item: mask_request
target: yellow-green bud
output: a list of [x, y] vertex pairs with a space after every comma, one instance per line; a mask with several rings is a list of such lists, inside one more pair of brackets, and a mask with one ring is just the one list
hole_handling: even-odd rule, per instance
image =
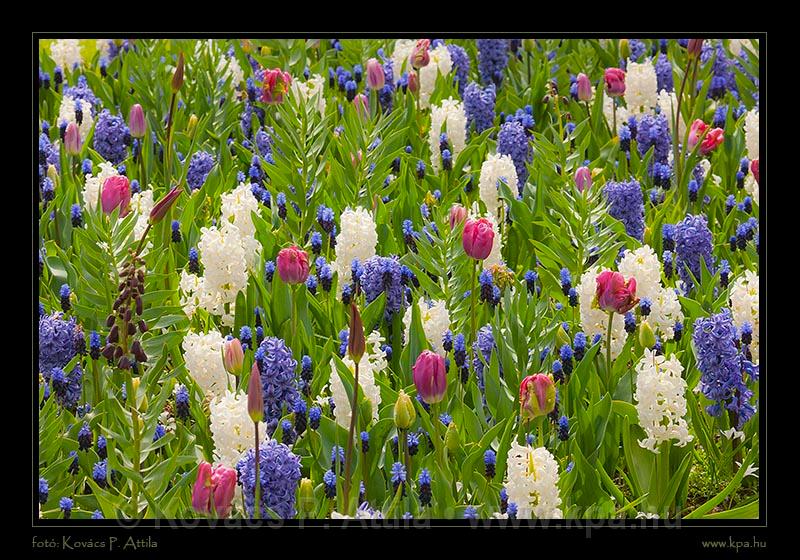
[[416, 413], [412, 399], [402, 390], [400, 390], [394, 408], [394, 418], [395, 424], [398, 429], [405, 430], [409, 429], [413, 424], [416, 417]]
[[452, 454], [456, 453], [459, 449], [461, 445], [459, 432], [455, 423], [451, 421], [447, 428], [445, 436], [445, 444], [449, 452]]
[[564, 329], [563, 325], [560, 325], [557, 330], [557, 339], [559, 348], [564, 345], [571, 346], [571, 341], [569, 336]]
[[192, 114], [189, 119], [187, 125], [187, 132], [190, 137], [193, 136], [196, 126], [198, 122], [198, 118], [196, 114]]
[[58, 171], [54, 164], [50, 164], [47, 169], [47, 174], [48, 178], [50, 178], [54, 185], [57, 185], [58, 173]]
[[642, 320], [639, 330], [639, 342], [643, 348], [652, 348], [656, 343], [656, 338], [654, 333], [647, 320]]
[[621, 39], [619, 42], [619, 47], [620, 55], [624, 60], [630, 56], [630, 47], [629, 43], [627, 39]]
[[302, 478], [299, 487], [299, 504], [301, 511], [308, 513], [313, 512], [315, 504], [313, 482], [308, 478]]

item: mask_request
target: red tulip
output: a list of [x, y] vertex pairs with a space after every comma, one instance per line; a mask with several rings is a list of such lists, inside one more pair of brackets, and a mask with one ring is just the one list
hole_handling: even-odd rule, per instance
[[604, 75], [604, 79], [608, 95], [614, 97], [618, 97], [624, 94], [626, 88], [625, 83], [625, 72], [618, 68], [606, 68]]
[[579, 100], [585, 102], [590, 100], [592, 95], [591, 87], [591, 83], [587, 75], [581, 72], [577, 77], [577, 95]]
[[696, 119], [690, 127], [688, 139], [688, 146], [689, 150], [695, 149], [694, 148], [700, 139], [708, 128], [708, 124], [704, 123], [702, 119]]
[[520, 414], [523, 419], [531, 419], [547, 415], [555, 409], [556, 393], [554, 382], [551, 376], [542, 373], [527, 376], [523, 379], [520, 386], [519, 398], [520, 402]]
[[584, 166], [577, 169], [575, 176], [575, 180], [576, 186], [580, 192], [590, 189], [592, 185], [592, 181], [591, 172], [588, 167]]
[[429, 50], [431, 41], [429, 39], [419, 39], [411, 53], [410, 59], [412, 67], [418, 69], [427, 66], [430, 61], [430, 55]]
[[485, 218], [478, 219], [467, 219], [464, 227], [462, 239], [462, 244], [465, 251], [469, 256], [478, 260], [485, 260], [489, 255], [493, 245], [494, 235], [495, 235], [491, 221]]
[[150, 213], [149, 220], [151, 224], [155, 224], [161, 221], [175, 202], [182, 192], [182, 190], [177, 186], [175, 186], [155, 204]]
[[290, 73], [277, 69], [266, 70], [264, 76], [264, 80], [261, 98], [262, 101], [269, 104], [278, 104], [282, 103], [291, 83], [292, 79]]
[[385, 76], [383, 68], [379, 61], [374, 58], [370, 58], [367, 62], [366, 68], [367, 78], [367, 84], [371, 90], [379, 90], [383, 88], [385, 84]]
[[752, 172], [756, 182], [760, 186], [759, 158], [752, 160], [750, 167], [751, 172]]
[[419, 88], [419, 79], [418, 74], [413, 70], [409, 70], [407, 78], [407, 86], [408, 90], [412, 93], [416, 93]]
[[198, 477], [192, 490], [192, 506], [196, 512], [207, 515], [212, 514], [212, 506], [218, 518], [226, 518], [230, 513], [236, 487], [237, 477], [236, 470], [219, 464], [215, 467], [206, 462], [202, 462], [198, 469]]
[[130, 183], [126, 176], [119, 175], [107, 178], [103, 185], [101, 196], [101, 201], [103, 212], [107, 214], [112, 213], [114, 209], [120, 207], [120, 216], [124, 216], [128, 214], [131, 197]]
[[445, 362], [443, 357], [436, 353], [429, 350], [424, 350], [418, 357], [413, 367], [413, 378], [418, 394], [428, 404], [433, 404], [442, 401], [445, 396], [447, 387]]
[[597, 285], [595, 299], [597, 306], [605, 311], [610, 313], [615, 312], [619, 314], [623, 314], [630, 310], [640, 301], [636, 294], [636, 280], [632, 277], [626, 281], [624, 277], [621, 273], [612, 271], [603, 271], [597, 276], [596, 281]]
[[305, 282], [309, 275], [309, 265], [308, 254], [304, 251], [296, 246], [282, 249], [278, 254], [277, 259], [277, 267], [281, 280], [289, 284], [300, 284]]
[[714, 150], [724, 142], [724, 131], [720, 128], [714, 128], [707, 133], [701, 144], [700, 151], [702, 155], [706, 155]]
[[455, 229], [456, 226], [462, 223], [466, 219], [467, 215], [467, 211], [465, 207], [459, 204], [454, 204], [450, 210], [449, 219], [451, 230]]

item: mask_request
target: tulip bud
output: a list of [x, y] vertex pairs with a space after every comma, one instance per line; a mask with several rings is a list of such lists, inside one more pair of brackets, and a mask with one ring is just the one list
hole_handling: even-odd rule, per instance
[[525, 38], [527, 39], [523, 39], [523, 49], [527, 52], [533, 52], [536, 48], [536, 44], [535, 39], [529, 38]]
[[143, 414], [147, 412], [149, 401], [148, 403], [148, 399], [147, 394], [144, 394], [141, 402], [137, 407], [139, 412]]
[[591, 188], [592, 184], [592, 177], [589, 168], [584, 166], [577, 169], [575, 173], [575, 181], [577, 189], [582, 192]]
[[491, 252], [495, 233], [491, 222], [484, 217], [479, 219], [467, 219], [464, 228], [462, 238], [462, 245], [468, 256], [478, 260], [483, 260], [487, 258]]
[[556, 339], [558, 343], [559, 347], [566, 345], [571, 347], [571, 340], [564, 328], [563, 325], [559, 325], [556, 335]]
[[418, 357], [412, 369], [413, 373], [413, 379], [419, 396], [428, 404], [433, 404], [439, 402], [444, 399], [447, 388], [446, 369], [443, 356], [429, 350], [424, 350]]
[[629, 42], [627, 39], [621, 39], [619, 42], [619, 48], [620, 56], [624, 59], [628, 58], [631, 54]]
[[56, 185], [58, 180], [59, 173], [57, 168], [56, 168], [54, 164], [49, 164], [47, 170], [47, 177], [50, 178], [54, 185]]
[[626, 281], [622, 273], [605, 270], [597, 276], [596, 281], [597, 286], [593, 306], [610, 313], [624, 314], [631, 309], [640, 301], [636, 294], [636, 279], [632, 277]]
[[250, 378], [248, 384], [248, 413], [252, 421], [256, 423], [263, 421], [263, 406], [264, 408], [262, 386], [259, 369], [256, 362], [251, 369]]
[[451, 230], [455, 229], [455, 227], [465, 221], [467, 217], [467, 211], [465, 207], [459, 204], [454, 204], [450, 210], [449, 218]]
[[416, 412], [411, 398], [401, 389], [396, 400], [394, 408], [394, 418], [395, 424], [398, 429], [405, 430], [409, 429], [413, 424], [416, 418]]
[[451, 454], [455, 454], [459, 449], [461, 444], [460, 439], [460, 435], [458, 431], [457, 427], [455, 423], [451, 421], [448, 426], [445, 435], [445, 444], [448, 450]]
[[117, 175], [107, 178], [103, 184], [101, 195], [101, 202], [103, 213], [110, 214], [117, 208], [121, 209], [119, 215], [124, 216], [128, 214], [131, 197], [130, 184], [127, 176]]
[[430, 52], [429, 54], [430, 43], [430, 39], [419, 39], [417, 42], [410, 56], [410, 61], [413, 68], [418, 69], [427, 66], [430, 61]]
[[369, 118], [369, 109], [367, 97], [362, 92], [354, 97], [352, 102], [354, 106], [359, 117], [365, 118]]
[[626, 87], [625, 80], [625, 72], [618, 68], [606, 68], [604, 75], [604, 80], [607, 92], [609, 96], [614, 97], [622, 96], [625, 92]]
[[348, 354], [355, 364], [359, 363], [365, 351], [366, 343], [363, 329], [363, 325], [358, 308], [354, 302], [350, 303], [350, 319], [348, 343]]
[[242, 373], [244, 355], [241, 343], [237, 338], [225, 341], [223, 345], [223, 361], [225, 369], [231, 374], [238, 376]]
[[652, 348], [656, 343], [656, 338], [654, 333], [647, 320], [642, 320], [639, 331], [639, 341], [640, 345], [644, 348]]
[[181, 88], [184, 82], [184, 66], [185, 64], [183, 52], [180, 52], [178, 58], [176, 69], [173, 76], [171, 84], [171, 90], [173, 94], [176, 94]]
[[753, 175], [756, 182], [760, 187], [760, 165], [759, 158], [755, 158], [757, 159], [752, 160], [750, 165], [750, 169]]
[[278, 254], [277, 259], [277, 266], [280, 278], [284, 282], [288, 284], [300, 284], [305, 283], [309, 275], [309, 264], [307, 252], [295, 246], [282, 249]]
[[702, 50], [703, 43], [703, 39], [689, 39], [687, 46], [687, 51], [690, 57], [694, 57], [699, 56]]
[[129, 128], [131, 136], [135, 138], [144, 138], [146, 131], [146, 124], [142, 106], [139, 104], [135, 104], [130, 108], [129, 119]]
[[533, 419], [538, 417], [547, 415], [554, 410], [556, 397], [556, 391], [553, 379], [550, 375], [542, 374], [536, 374], [525, 377], [520, 386], [520, 414], [523, 419]]
[[374, 58], [370, 58], [367, 62], [366, 68], [367, 70], [367, 83], [370, 89], [376, 91], [382, 89], [385, 84], [385, 76], [383, 68], [379, 61]]
[[154, 225], [161, 221], [175, 202], [182, 192], [182, 190], [177, 186], [175, 186], [163, 197], [157, 202], [151, 211], [149, 217], [150, 223]]
[[187, 126], [186, 130], [189, 137], [192, 137], [198, 122], [198, 118], [196, 114], [191, 114], [189, 120], [188, 118]]
[[308, 478], [302, 478], [299, 485], [299, 502], [300, 510], [306, 514], [311, 513], [314, 509], [315, 503], [313, 482]]
[[583, 73], [580, 73], [577, 78], [577, 95], [579, 100], [586, 102], [591, 100], [592, 94], [591, 87], [591, 83], [587, 75]]
[[409, 70], [407, 78], [407, 86], [408, 90], [412, 93], [416, 93], [419, 88], [419, 81], [418, 74], [413, 70]]
[[67, 126], [65, 134], [64, 144], [67, 154], [72, 155], [78, 155], [81, 150], [81, 143], [80, 132], [77, 124], [71, 121]]

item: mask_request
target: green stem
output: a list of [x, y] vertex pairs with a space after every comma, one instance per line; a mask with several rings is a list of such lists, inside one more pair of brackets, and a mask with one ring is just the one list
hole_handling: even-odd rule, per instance
[[[164, 150], [165, 158], [164, 164], [165, 184], [168, 189], [171, 182], [171, 167], [172, 162], [171, 155], [172, 139], [174, 115], [176, 105], [177, 93], [172, 93], [170, 104], [170, 110], [168, 116], [166, 139], [167, 141], [167, 145]], [[142, 185], [143, 189], [146, 185]]]
[[[134, 451], [133, 464], [134, 472], [140, 476], [141, 466], [141, 438], [139, 430], [139, 415], [136, 409], [136, 396], [132, 384], [126, 389], [132, 392], [130, 396], [132, 397], [133, 401], [131, 412], [133, 427]], [[137, 519], [139, 514], [138, 501], [139, 483], [133, 480], [133, 486], [131, 499], [131, 503], [133, 507], [133, 517]]]
[[344, 511], [347, 516], [350, 511], [349, 495], [350, 487], [350, 471], [353, 449], [353, 440], [357, 419], [358, 409], [359, 365], [357, 361], [355, 365], [353, 393], [353, 399], [351, 405], [351, 419], [348, 434], [348, 438], [345, 457], [343, 495], [344, 493]]
[[607, 331], [606, 344], [606, 390], [610, 392], [611, 378], [611, 348], [612, 332], [614, 312], [613, 311], [609, 313], [609, 318]]
[[476, 337], [476, 294], [477, 288], [476, 284], [477, 280], [477, 271], [479, 260], [474, 259], [472, 270], [471, 292], [470, 297], [471, 302], [470, 305], [471, 328], [470, 333], [470, 343], [474, 341]]
[[614, 99], [612, 97], [612, 121], [613, 119], [612, 128], [612, 139], [617, 136], [617, 132], [616, 113], [617, 112], [616, 107], [616, 103]]
[[97, 364], [97, 360], [92, 360], [92, 370], [94, 390], [94, 403], [93, 403], [95, 407], [100, 403], [101, 399], [100, 377]]
[[254, 519], [260, 519], [260, 483], [259, 474], [260, 463], [259, 440], [259, 429], [258, 422], [254, 422], [255, 440], [255, 449], [254, 462], [255, 472], [254, 507]]

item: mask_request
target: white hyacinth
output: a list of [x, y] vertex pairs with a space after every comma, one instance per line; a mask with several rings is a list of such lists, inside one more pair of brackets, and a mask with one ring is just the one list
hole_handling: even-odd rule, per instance
[[185, 365], [188, 372], [205, 394], [215, 396], [224, 394], [228, 386], [229, 377], [224, 367], [222, 351], [224, 342], [223, 336], [217, 331], [212, 330], [205, 334], [191, 332], [187, 333], [182, 343]]
[[409, 58], [416, 44], [416, 40], [401, 39], [396, 41], [391, 59], [392, 63], [393, 77], [395, 82], [399, 81], [400, 78], [404, 72], [408, 72], [411, 68]]
[[[244, 452], [254, 446], [255, 440], [254, 424], [248, 413], [247, 400], [246, 395], [235, 394], [227, 389], [223, 395], [210, 401], [210, 428], [214, 443], [214, 456], [219, 462], [228, 467], [234, 468]], [[261, 440], [265, 439], [266, 431], [264, 423], [260, 423], [259, 430], [259, 436]]]
[[203, 278], [191, 273], [186, 270], [182, 270], [179, 283], [180, 301], [181, 306], [185, 314], [191, 319], [197, 309], [202, 307], [201, 297], [204, 293], [204, 285]]
[[[601, 270], [596, 266], [584, 272], [576, 289], [578, 293], [581, 325], [589, 341], [598, 333], [601, 337], [601, 352], [605, 351], [608, 323], [608, 313], [599, 308], [593, 307], [593, 301], [595, 297], [597, 285], [596, 278], [605, 268]], [[624, 326], [624, 316], [616, 313], [613, 318], [611, 346], [611, 357], [615, 358], [622, 352], [627, 336]]]
[[743, 275], [736, 279], [730, 290], [731, 310], [734, 322], [739, 330], [746, 322], [752, 326], [752, 341], [750, 348], [754, 363], [759, 364], [759, 332], [760, 328], [759, 317], [759, 277], [755, 272], [748, 270]]
[[747, 193], [752, 197], [754, 203], [757, 205], [759, 204], [759, 185], [756, 181], [752, 173], [748, 173], [745, 177], [744, 184], [744, 188]]
[[[434, 351], [444, 357], [445, 353], [442, 340], [444, 333], [450, 329], [450, 318], [445, 301], [441, 300], [425, 301], [424, 298], [420, 298], [418, 303], [422, 325], [425, 336]], [[412, 308], [408, 307], [403, 318], [403, 322], [405, 326], [405, 341], [409, 340], [410, 327], [412, 318]]]
[[348, 207], [340, 216], [341, 231], [336, 238], [336, 260], [331, 266], [334, 271], [338, 273], [337, 294], [341, 295], [343, 288], [351, 282], [352, 276], [351, 266], [354, 259], [358, 259], [362, 264], [368, 259], [376, 254], [376, 248], [378, 241], [375, 222], [370, 212], [363, 208], [359, 207], [352, 209]]
[[[673, 92], [669, 92], [663, 89], [658, 93], [657, 100], [657, 104], [661, 114], [665, 115], [668, 121], [670, 131], [674, 133], [674, 127], [675, 115], [677, 111], [677, 97], [674, 91]], [[678, 119], [678, 136], [681, 140], [685, 137], [686, 125], [684, 119], [682, 117]], [[670, 156], [672, 156], [672, 152], [670, 150]]]
[[626, 277], [635, 277], [637, 284], [636, 295], [642, 299], [647, 297], [651, 302], [651, 311], [647, 321], [656, 331], [662, 333], [668, 340], [674, 337], [674, 326], [676, 322], [683, 322], [684, 318], [677, 295], [672, 288], [664, 288], [661, 284], [662, 265], [656, 254], [650, 246], [645, 245], [633, 251], [626, 251], [618, 266], [618, 270]]
[[688, 385], [682, 377], [683, 367], [673, 353], [668, 360], [662, 355], [658, 355], [650, 349], [645, 349], [644, 355], [636, 366], [637, 376], [634, 398], [637, 402], [636, 406], [640, 424], [647, 435], [646, 439], [638, 441], [640, 446], [655, 453], [659, 453], [658, 444], [674, 439], [678, 441], [675, 445], [683, 447], [694, 438], [689, 432], [685, 418], [687, 410], [685, 394]]
[[142, 236], [147, 227], [150, 213], [153, 209], [154, 203], [153, 190], [146, 189], [132, 195], [129, 208], [136, 218], [136, 222], [133, 231], [134, 239], [138, 241]]
[[[370, 333], [366, 340], [366, 350], [359, 364], [359, 381], [360, 393], [371, 403], [373, 421], [377, 421], [379, 417], [379, 409], [381, 402], [380, 390], [375, 381], [375, 375], [388, 367], [385, 351], [381, 349], [384, 339], [377, 330]], [[334, 413], [336, 422], [344, 428], [349, 428], [351, 417], [351, 404], [343, 383], [340, 379], [335, 361], [331, 360], [330, 364], [331, 370], [329, 388], [335, 404], [335, 409]], [[350, 369], [351, 373], [355, 374], [355, 364], [347, 354], [343, 359], [344, 364]]]
[[558, 486], [559, 475], [557, 461], [545, 447], [534, 448], [520, 445], [514, 442], [509, 450], [507, 463], [508, 469], [508, 475], [506, 485], [509, 503], [517, 504], [517, 519], [560, 519], [564, 517], [560, 508], [561, 502]]
[[[606, 93], [603, 98], [603, 113], [609, 127], [614, 128], [614, 114], [613, 109], [614, 99]], [[626, 123], [630, 115], [627, 108], [621, 106], [617, 106], [616, 115], [616, 129], [618, 132], [622, 124]]]
[[221, 195], [221, 208], [222, 220], [232, 223], [237, 227], [242, 238], [242, 242], [245, 249], [246, 259], [249, 268], [252, 272], [257, 266], [261, 246], [255, 238], [256, 230], [251, 213], [261, 216], [261, 205], [252, 192], [250, 186], [241, 182], [235, 189]]
[[759, 158], [759, 136], [760, 126], [758, 109], [754, 108], [746, 113], [744, 126], [745, 132], [745, 138], [747, 150], [747, 156], [751, 161]]
[[96, 209], [100, 200], [101, 190], [105, 180], [111, 177], [119, 175], [117, 168], [114, 164], [106, 161], [99, 164], [100, 170], [97, 175], [85, 174], [85, 182], [83, 192], [83, 196], [85, 207], [92, 211]]
[[463, 103], [451, 97], [442, 101], [440, 106], [434, 105], [431, 109], [431, 126], [429, 134], [429, 140], [432, 157], [432, 166], [437, 174], [441, 168], [440, 136], [442, 132], [446, 132], [453, 161], [457, 158], [459, 153], [463, 150], [466, 144], [466, 116]]
[[201, 237], [197, 247], [204, 267], [204, 286], [205, 294], [202, 298], [203, 307], [212, 314], [222, 316], [223, 325], [232, 325], [234, 318], [233, 314], [236, 297], [239, 292], [247, 287], [248, 279], [245, 243], [238, 227], [230, 222], [224, 222], [221, 227], [201, 228]]
[[72, 71], [75, 65], [82, 65], [81, 45], [78, 39], [61, 39], [52, 42], [50, 46], [50, 56], [57, 66], [61, 66], [64, 71]]
[[226, 81], [230, 78], [230, 87], [235, 88], [244, 81], [244, 73], [237, 59], [233, 56], [221, 56], [218, 61], [216, 68], [217, 76], [222, 80]]
[[[82, 110], [82, 120], [78, 127], [82, 144], [85, 142], [94, 125], [94, 121], [91, 110], [92, 106], [90, 102], [84, 99], [78, 100]], [[58, 124], [65, 123], [77, 123], [75, 112], [76, 104], [76, 99], [66, 94], [62, 99], [59, 109]]]
[[325, 79], [319, 74], [314, 74], [309, 79], [304, 82], [297, 80], [293, 80], [291, 84], [291, 89], [292, 95], [308, 103], [311, 102], [315, 103], [316, 111], [324, 115], [326, 107], [326, 100], [324, 94]]
[[495, 154], [490, 154], [481, 166], [479, 182], [479, 194], [486, 207], [488, 213], [497, 218], [499, 208], [504, 204], [500, 196], [498, 186], [498, 181], [502, 179], [505, 184], [507, 184], [512, 193], [517, 192], [518, 186], [518, 179], [515, 167], [513, 161], [509, 155]]
[[442, 44], [437, 47], [429, 51], [430, 59], [429, 64], [419, 69], [419, 102], [420, 108], [425, 109], [430, 107], [430, 98], [435, 88], [436, 82], [439, 75], [446, 76], [449, 74], [453, 66], [451, 57], [446, 45]]
[[640, 63], [628, 61], [625, 79], [625, 90], [624, 97], [629, 115], [637, 115], [651, 111], [658, 104], [657, 76], [653, 63], [647, 58], [644, 62]]
[[504, 263], [502, 256], [503, 239], [499, 227], [497, 218], [492, 215], [487, 215], [486, 218], [491, 222], [494, 233], [492, 248], [490, 253], [487, 258], [483, 261], [482, 266], [484, 270], [492, 267], [492, 266], [505, 264]]

